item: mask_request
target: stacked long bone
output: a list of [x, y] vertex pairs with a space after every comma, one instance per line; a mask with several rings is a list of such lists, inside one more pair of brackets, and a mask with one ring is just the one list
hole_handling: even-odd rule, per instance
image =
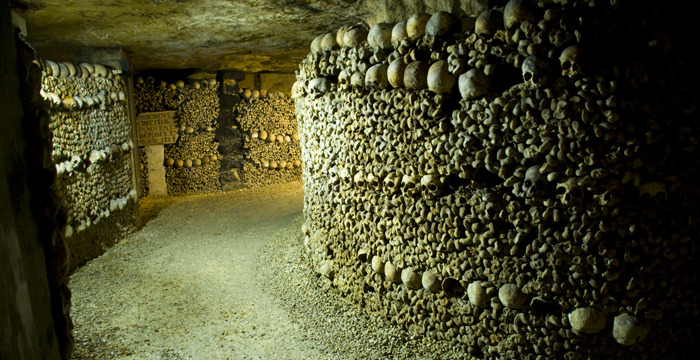
[[698, 126], [689, 120], [693, 110], [676, 106], [672, 93], [693, 93], [678, 82], [690, 62], [664, 60], [664, 45], [634, 48], [633, 57], [615, 50], [623, 36], [636, 36], [661, 20], [603, 2], [535, 2], [511, 0], [503, 9], [489, 9], [470, 22], [447, 13], [417, 14], [398, 24], [353, 25], [315, 38], [293, 88], [301, 143], [305, 197], [305, 241], [316, 269], [348, 298], [414, 332], [465, 345], [472, 354], [487, 358], [679, 358], [688, 349], [698, 317], [697, 300], [694, 238], [699, 234], [697, 221], [686, 214], [697, 214], [698, 192], [691, 186], [699, 168], [681, 160], [697, 149]]
[[[193, 80], [186, 84], [182, 79], [169, 84], [164, 81], [157, 81], [151, 77], [144, 79], [140, 76], [136, 81], [136, 103], [137, 113], [177, 110], [178, 138], [174, 144], [165, 144], [166, 181], [169, 194], [210, 193], [222, 190], [219, 180], [220, 162], [221, 156], [218, 151], [218, 144], [215, 140], [215, 131], [218, 125], [219, 109], [218, 84], [215, 79]], [[142, 163], [142, 179], [146, 167]]]
[[264, 90], [256, 93], [243, 90], [244, 100], [238, 104], [236, 110], [238, 124], [244, 135], [244, 149], [245, 153], [244, 172], [246, 182], [251, 186], [260, 186], [301, 180], [301, 152], [297, 130], [297, 122], [294, 112], [294, 104], [292, 100], [281, 93], [273, 93], [269, 94]]
[[125, 81], [120, 72], [99, 64], [61, 62], [57, 63], [49, 60], [39, 60], [42, 70], [42, 88], [40, 93], [49, 104], [50, 112], [50, 127], [53, 145], [51, 156], [57, 170], [56, 191], [63, 208], [68, 212], [63, 234], [68, 237], [108, 218], [114, 213], [125, 208], [137, 195], [131, 179], [131, 152], [134, 146], [131, 136], [131, 125], [127, 116], [126, 88]]

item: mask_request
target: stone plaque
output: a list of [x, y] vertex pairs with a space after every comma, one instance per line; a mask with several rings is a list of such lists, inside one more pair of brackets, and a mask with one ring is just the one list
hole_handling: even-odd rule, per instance
[[161, 144], [174, 144], [178, 137], [178, 128], [176, 118], [176, 111], [164, 111], [162, 112], [153, 112], [141, 113], [137, 115], [136, 123], [138, 136], [138, 142], [139, 146], [145, 146]]

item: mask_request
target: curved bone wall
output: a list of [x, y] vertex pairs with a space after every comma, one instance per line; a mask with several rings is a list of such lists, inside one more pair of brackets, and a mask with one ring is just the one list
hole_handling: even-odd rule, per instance
[[42, 74], [42, 96], [50, 104], [50, 119], [49, 126], [52, 136], [52, 145], [51, 159], [55, 165], [57, 174], [55, 190], [65, 214], [65, 224], [58, 224], [71, 249], [72, 268], [98, 255], [134, 229], [134, 200], [137, 194], [132, 183], [132, 151], [134, 146], [131, 133], [131, 124], [127, 114], [128, 109], [125, 80], [119, 72], [98, 64], [83, 63], [78, 65], [69, 62], [59, 63], [48, 60], [41, 60]]
[[[458, 19], [446, 13], [418, 14], [398, 24], [353, 25], [317, 37], [301, 66], [293, 91], [301, 141], [305, 198], [305, 241], [317, 271], [355, 303], [417, 334], [448, 340], [480, 358], [565, 359], [684, 359], [697, 348], [699, 301], [697, 289], [698, 177], [696, 96], [686, 76], [694, 73], [692, 55], [673, 45], [686, 28], [685, 18], [668, 20], [659, 13], [641, 13], [623, 5], [599, 1], [539, 2], [510, 0], [504, 8], [489, 9], [474, 19]], [[669, 31], [668, 23], [676, 23], [678, 32]]]
[[281, 93], [269, 93], [262, 91], [246, 89], [242, 93], [242, 99], [236, 109], [237, 120], [243, 135], [244, 159], [243, 166], [245, 181], [248, 185], [255, 187], [301, 180], [301, 151], [298, 134], [293, 100]]
[[[146, 79], [138, 78], [135, 86], [137, 95], [136, 105], [137, 113], [176, 110], [179, 128], [177, 141], [173, 144], [165, 144], [166, 181], [168, 194], [173, 195], [207, 193], [217, 192], [221, 190], [219, 178], [220, 164], [218, 144], [215, 140], [215, 131], [218, 125], [219, 110], [218, 83], [214, 80], [193, 81], [190, 85], [181, 80], [171, 84], [161, 81], [157, 82], [152, 76]], [[146, 173], [146, 166], [142, 160], [141, 169], [142, 184], [146, 195], [148, 192], [148, 183]]]

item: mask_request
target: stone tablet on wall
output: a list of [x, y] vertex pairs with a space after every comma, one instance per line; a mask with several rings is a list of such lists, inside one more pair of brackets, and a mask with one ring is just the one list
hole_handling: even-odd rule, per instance
[[170, 144], [175, 143], [178, 137], [178, 130], [176, 116], [176, 111], [163, 111], [161, 112], [147, 112], [138, 114], [136, 121], [138, 137], [138, 142], [139, 146], [145, 146], [163, 144]]

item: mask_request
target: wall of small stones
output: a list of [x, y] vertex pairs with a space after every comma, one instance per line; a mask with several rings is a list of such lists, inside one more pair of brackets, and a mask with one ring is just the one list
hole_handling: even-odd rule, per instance
[[[145, 78], [139, 77], [136, 81], [136, 105], [137, 113], [177, 110], [179, 136], [175, 144], [165, 144], [165, 158], [167, 190], [169, 195], [209, 193], [221, 191], [221, 184], [219, 178], [220, 164], [218, 144], [215, 140], [215, 132], [218, 125], [219, 107], [218, 84], [215, 79], [190, 81], [186, 84], [182, 79], [169, 84], [164, 81], [157, 81], [152, 77]], [[145, 179], [146, 163], [141, 162], [141, 178]], [[142, 182], [145, 194], [149, 193], [147, 182]]]
[[684, 359], [697, 350], [698, 322], [697, 259], [699, 187], [698, 156], [697, 91], [693, 90], [698, 53], [679, 42], [692, 23], [683, 13], [656, 8], [652, 13], [623, 2], [589, 1], [513, 1], [461, 20], [447, 13], [417, 14], [398, 24], [351, 25], [318, 37], [311, 45], [311, 52], [301, 64], [293, 91], [301, 141], [305, 198], [305, 241], [317, 271], [351, 301], [417, 334], [450, 341], [479, 358], [556, 359]]
[[244, 161], [243, 166], [243, 172], [246, 184], [254, 187], [301, 180], [301, 151], [297, 129], [297, 122], [294, 112], [294, 103], [292, 99], [280, 92], [269, 93], [265, 90], [247, 89], [241, 89], [241, 99], [234, 111], [238, 125], [243, 135]]
[[52, 137], [51, 161], [55, 164], [57, 176], [55, 184], [56, 193], [61, 205], [66, 211], [66, 218], [61, 230], [71, 249], [71, 268], [75, 268], [88, 260], [100, 255], [103, 251], [133, 230], [135, 222], [134, 215], [134, 203], [137, 193], [132, 182], [132, 151], [134, 147], [131, 124], [128, 114], [126, 80], [118, 71], [102, 65], [85, 63], [75, 64], [67, 62], [59, 63], [48, 60], [40, 60], [42, 71], [42, 84], [41, 95], [50, 107], [50, 120], [49, 127]]

